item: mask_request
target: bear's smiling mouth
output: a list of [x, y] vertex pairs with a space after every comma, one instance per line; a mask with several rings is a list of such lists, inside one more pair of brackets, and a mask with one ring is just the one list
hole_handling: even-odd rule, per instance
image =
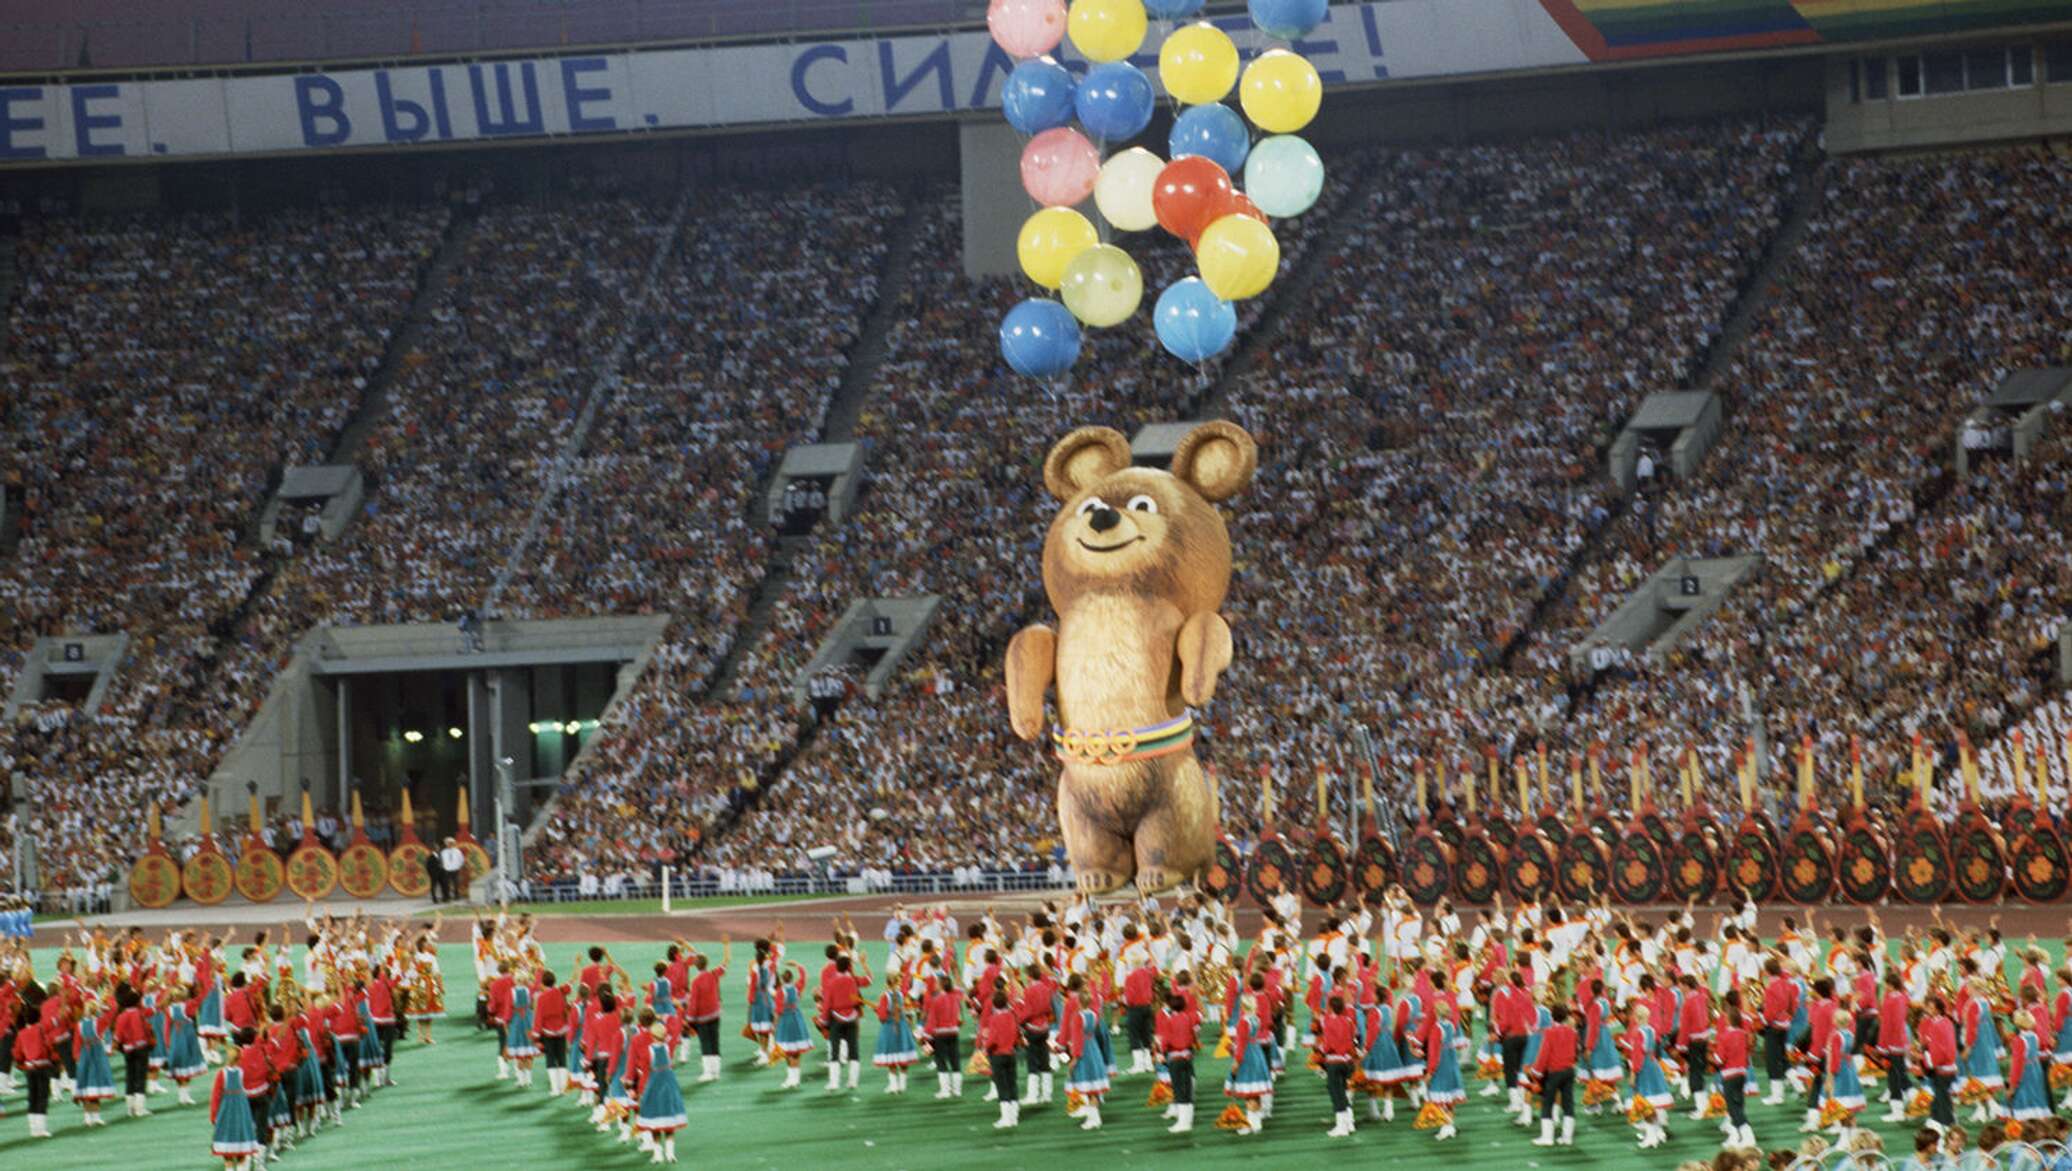
[[1103, 553], [1117, 551], [1139, 542], [1145, 539], [1141, 534], [1126, 541], [1111, 546], [1098, 546], [1089, 544], [1083, 539], [1074, 539], [1082, 548], [1090, 551]]

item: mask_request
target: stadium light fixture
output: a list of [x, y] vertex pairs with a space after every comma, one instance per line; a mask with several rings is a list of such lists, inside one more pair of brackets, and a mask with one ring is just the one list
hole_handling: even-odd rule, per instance
[[464, 737], [464, 731], [460, 727], [454, 726], [447, 729], [450, 739], [459, 740]]
[[576, 735], [581, 729], [581, 723], [572, 720], [563, 725], [563, 731], [569, 735]]
[[424, 736], [422, 732], [417, 730], [406, 730], [403, 734], [402, 738], [408, 743], [414, 744], [422, 742]]

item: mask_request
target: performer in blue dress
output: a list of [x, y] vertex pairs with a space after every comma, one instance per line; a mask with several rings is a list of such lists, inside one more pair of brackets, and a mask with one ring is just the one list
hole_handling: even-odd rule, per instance
[[1459, 1068], [1459, 1029], [1441, 1004], [1436, 1019], [1428, 1034], [1430, 1041], [1426, 1062], [1430, 1072], [1427, 1080], [1426, 1097], [1429, 1102], [1445, 1109], [1448, 1115], [1447, 1120], [1435, 1133], [1435, 1141], [1443, 1141], [1457, 1135], [1454, 1112], [1459, 1103], [1467, 1099]]
[[2045, 1053], [2034, 1028], [2035, 1022], [2029, 1009], [2016, 1011], [2014, 1022], [2018, 1030], [2010, 1047], [2010, 1088], [2008, 1109], [2012, 1119], [2025, 1122], [2054, 1116], [2044, 1063]]
[[665, 1020], [676, 1013], [673, 998], [673, 990], [668, 978], [668, 963], [658, 961], [654, 966], [655, 977], [646, 988], [646, 995], [651, 1009], [657, 1017]]
[[1632, 1010], [1633, 1027], [1627, 1031], [1622, 1039], [1627, 1048], [1629, 1066], [1632, 1071], [1632, 1093], [1634, 1098], [1645, 1101], [1654, 1109], [1646, 1121], [1639, 1124], [1639, 1148], [1648, 1149], [1661, 1145], [1667, 1138], [1664, 1119], [1674, 1097], [1657, 1056], [1657, 1035], [1650, 1022], [1650, 1010], [1644, 1005], [1637, 1005]]
[[647, 1069], [642, 1081], [635, 1125], [643, 1134], [658, 1140], [652, 1163], [677, 1162], [673, 1135], [688, 1123], [680, 1085], [671, 1062], [665, 1026], [657, 1019], [651, 1023], [647, 1032], [634, 1042], [647, 1048]]
[[256, 1127], [245, 1095], [243, 1073], [233, 1057], [218, 1073], [212, 1094], [211, 1109], [213, 1154], [223, 1159], [228, 1169], [249, 1166], [249, 1160], [261, 1150]]
[[804, 978], [802, 966], [795, 964], [784, 972], [778, 994], [780, 1006], [774, 1030], [774, 1047], [781, 1055], [787, 1067], [781, 1089], [799, 1088], [802, 1076], [800, 1059], [816, 1045], [803, 1015], [801, 988]]
[[1408, 1072], [1394, 1037], [1394, 1011], [1384, 996], [1379, 1003], [1368, 1006], [1365, 1015], [1365, 1054], [1361, 1067], [1363, 1089], [1369, 1096], [1370, 1118], [1387, 1121], [1394, 1118], [1394, 1096], [1402, 1085], [1418, 1076]]
[[1838, 1010], [1828, 1042], [1828, 1095], [1823, 1107], [1823, 1121], [1831, 1115], [1838, 1137], [1835, 1146], [1847, 1150], [1853, 1135], [1855, 1115], [1865, 1107], [1866, 1099], [1856, 1066], [1854, 1020], [1848, 1012]]
[[[1585, 1015], [1588, 1055], [1584, 1063], [1584, 1077], [1589, 1081], [1607, 1083], [1615, 1087], [1623, 1082], [1627, 1070], [1619, 1058], [1614, 1036], [1612, 1011], [1604, 995], [1601, 980], [1592, 979], [1589, 985], [1591, 996]], [[1602, 1106], [1585, 1107], [1585, 1113], [1601, 1113]], [[1623, 1109], [1623, 1105], [1615, 1103], [1615, 1108]]]
[[522, 984], [513, 986], [511, 997], [511, 1007], [505, 1034], [505, 1053], [516, 1068], [514, 1084], [521, 1087], [532, 1085], [532, 1065], [539, 1052], [532, 1036], [532, 999], [530, 989]]
[[769, 940], [758, 940], [756, 944], [756, 958], [750, 970], [748, 1017], [748, 1028], [758, 1051], [755, 1061], [756, 1065], [766, 1065], [774, 1058], [771, 1043], [774, 1032], [776, 1011], [775, 994], [778, 978], [779, 961]]
[[906, 1088], [906, 1070], [919, 1059], [912, 1022], [907, 1016], [903, 992], [895, 988], [881, 995], [877, 1005], [877, 1013], [880, 1023], [874, 1048], [873, 1064], [887, 1071], [888, 1079], [885, 1092], [889, 1094], [903, 1093]]
[[384, 1083], [387, 1066], [386, 1052], [368, 1000], [364, 996], [356, 998], [356, 1009], [361, 1028], [358, 1059], [359, 1067], [367, 1077], [364, 1084], [368, 1092]]
[[[1521, 1070], [1529, 1071], [1536, 1068], [1543, 1035], [1553, 1022], [1549, 1009], [1545, 1003], [1535, 1003], [1535, 1018], [1520, 1065]], [[1536, 1114], [1529, 1093], [1525, 1099], [1521, 1110], [1514, 1120], [1517, 1126], [1530, 1128]]]
[[177, 1085], [179, 1105], [195, 1104], [188, 1084], [206, 1072], [207, 1065], [196, 1027], [188, 1015], [186, 1004], [174, 1000], [166, 1009], [167, 1072]]
[[1242, 998], [1240, 1012], [1232, 1032], [1232, 1066], [1223, 1092], [1242, 1106], [1245, 1123], [1235, 1131], [1241, 1135], [1257, 1134], [1262, 1129], [1266, 1105], [1273, 1097], [1272, 1073], [1266, 1046], [1271, 1043], [1270, 1025], [1261, 1015], [1255, 996], [1248, 993]]
[[[1101, 1043], [1105, 1030], [1099, 1016], [1089, 1008], [1081, 1007], [1076, 1010], [1076, 1027], [1066, 1030], [1063, 1039], [1071, 1061], [1067, 1075], [1067, 1092], [1078, 1094], [1083, 1102], [1081, 1113], [1083, 1130], [1097, 1130], [1102, 1124], [1100, 1105], [1103, 1097], [1110, 1087], [1109, 1068]], [[1076, 984], [1081, 977], [1074, 976], [1073, 980]]]
[[[84, 1111], [83, 1126], [88, 1127], [103, 1126], [107, 1123], [100, 1115], [100, 1103], [117, 1097], [107, 1045], [100, 1020], [91, 1015], [83, 1016], [77, 1030], [73, 1097]], [[14, 1022], [8, 1022], [11, 1031]]]

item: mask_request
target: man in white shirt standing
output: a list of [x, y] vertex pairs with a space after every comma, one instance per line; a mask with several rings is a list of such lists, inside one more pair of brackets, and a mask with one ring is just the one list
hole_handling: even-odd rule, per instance
[[460, 899], [466, 895], [465, 880], [466, 857], [454, 837], [447, 837], [440, 852], [440, 864], [445, 876], [449, 899]]

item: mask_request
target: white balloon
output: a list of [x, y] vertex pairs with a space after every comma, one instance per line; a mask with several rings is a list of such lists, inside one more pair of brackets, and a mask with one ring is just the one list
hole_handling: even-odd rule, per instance
[[1157, 220], [1153, 209], [1152, 194], [1157, 178], [1166, 162], [1154, 153], [1142, 147], [1134, 147], [1114, 155], [1102, 165], [1095, 186], [1095, 202], [1101, 214], [1113, 227], [1123, 231], [1142, 231], [1156, 226]]

